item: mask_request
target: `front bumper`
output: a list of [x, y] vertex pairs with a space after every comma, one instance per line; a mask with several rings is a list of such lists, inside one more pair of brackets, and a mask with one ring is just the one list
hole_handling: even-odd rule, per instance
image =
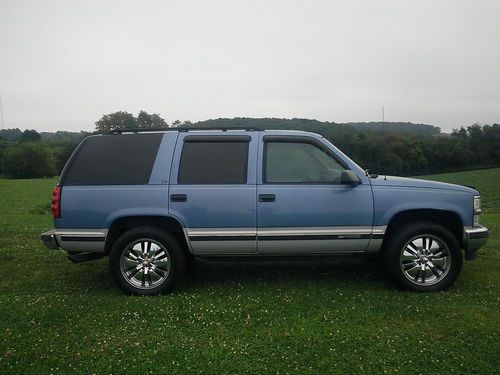
[[46, 247], [50, 249], [59, 249], [59, 245], [58, 245], [55, 233], [55, 230], [51, 230], [43, 233], [40, 235], [41, 239]]
[[465, 251], [465, 259], [470, 260], [475, 259], [476, 255], [476, 251], [485, 244], [489, 235], [489, 230], [485, 227], [482, 226], [478, 227], [464, 227], [464, 233], [463, 244]]

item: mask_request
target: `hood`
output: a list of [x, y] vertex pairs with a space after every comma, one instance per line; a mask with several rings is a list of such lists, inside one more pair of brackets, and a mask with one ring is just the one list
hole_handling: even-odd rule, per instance
[[467, 193], [475, 194], [479, 194], [479, 192], [473, 188], [465, 186], [447, 183], [411, 178], [407, 178], [401, 177], [380, 175], [376, 178], [371, 178], [370, 180], [373, 186], [391, 186], [400, 187], [423, 188], [433, 189], [448, 190], [457, 191]]

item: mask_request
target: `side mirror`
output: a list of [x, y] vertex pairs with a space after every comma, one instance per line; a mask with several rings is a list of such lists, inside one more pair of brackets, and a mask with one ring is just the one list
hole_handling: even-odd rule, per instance
[[341, 184], [343, 184], [356, 185], [361, 183], [358, 177], [353, 171], [349, 170], [343, 170], [341, 174]]

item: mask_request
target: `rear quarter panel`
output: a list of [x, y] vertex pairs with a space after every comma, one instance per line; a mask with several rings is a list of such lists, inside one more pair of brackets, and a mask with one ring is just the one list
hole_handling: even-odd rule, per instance
[[122, 186], [64, 186], [61, 198], [61, 218], [55, 220], [55, 227], [59, 229], [107, 229], [117, 218], [128, 216], [145, 216], [149, 215], [162, 216], [168, 216], [168, 185], [124, 185]]
[[168, 216], [168, 206], [169, 178], [172, 158], [178, 134], [177, 132], [166, 132], [159, 147], [148, 184], [140, 185], [125, 185], [63, 186], [61, 197], [61, 218], [55, 220], [55, 228], [60, 229], [107, 229], [117, 218], [129, 216]]

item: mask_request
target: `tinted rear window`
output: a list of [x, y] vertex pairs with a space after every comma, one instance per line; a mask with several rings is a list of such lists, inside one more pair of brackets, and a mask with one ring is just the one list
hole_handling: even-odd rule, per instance
[[134, 134], [91, 137], [85, 140], [78, 148], [65, 169], [61, 178], [61, 182], [66, 185], [110, 185], [145, 184], [149, 182], [150, 175], [163, 134]]
[[212, 141], [208, 142], [184, 142], [179, 169], [178, 184], [246, 184], [247, 175], [248, 142], [221, 142]]

